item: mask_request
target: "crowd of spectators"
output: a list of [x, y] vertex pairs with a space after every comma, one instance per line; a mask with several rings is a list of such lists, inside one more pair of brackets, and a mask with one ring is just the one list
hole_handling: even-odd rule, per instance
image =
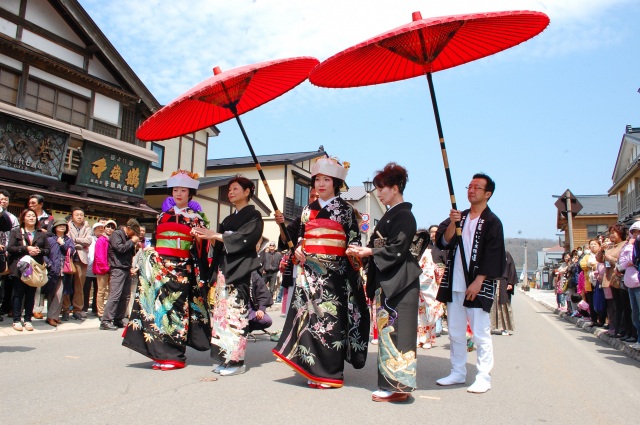
[[609, 227], [607, 233], [591, 240], [584, 246], [563, 254], [563, 260], [555, 270], [555, 277], [554, 281], [557, 305], [560, 310], [565, 311], [572, 316], [589, 320], [588, 327], [604, 327], [608, 335], [629, 344], [632, 349], [640, 350], [639, 332], [640, 328], [640, 284], [638, 278], [638, 271], [640, 260], [640, 222], [636, 222], [627, 229], [624, 225], [616, 224]]
[[[0, 257], [8, 266], [8, 270], [0, 276], [0, 322], [7, 316], [13, 320], [13, 328], [17, 331], [33, 331], [32, 319], [43, 319], [53, 328], [68, 320], [85, 321], [90, 310], [92, 315], [102, 318], [110, 291], [113, 260], [108, 257], [113, 250], [110, 238], [119, 226], [115, 221], [102, 217], [90, 226], [86, 220], [83, 208], [73, 207], [67, 217], [54, 217], [44, 210], [44, 197], [38, 194], [31, 194], [19, 218], [7, 211], [11, 196], [7, 190], [0, 190], [0, 213], [11, 220], [11, 230], [0, 232]], [[46, 284], [37, 289], [22, 282], [18, 263], [24, 255], [29, 255], [38, 263], [46, 265], [48, 274]], [[135, 233], [127, 236], [136, 243], [136, 250], [142, 250], [149, 244], [144, 227], [140, 227], [136, 220], [130, 220], [120, 228], [131, 230]], [[127, 293], [122, 295], [116, 303], [128, 303], [132, 293], [127, 289]], [[127, 273], [135, 274], [136, 270], [129, 267]], [[122, 325], [116, 321], [114, 328]]]

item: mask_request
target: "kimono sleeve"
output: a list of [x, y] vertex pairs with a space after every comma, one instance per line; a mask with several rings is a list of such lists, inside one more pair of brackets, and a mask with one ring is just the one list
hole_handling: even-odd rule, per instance
[[355, 212], [352, 208], [349, 208], [350, 216], [350, 222], [348, 226], [345, 226], [345, 231], [347, 238], [347, 245], [354, 245], [361, 246], [361, 237], [357, 219]]
[[254, 216], [251, 220], [244, 224], [235, 232], [222, 235], [224, 246], [224, 248], [228, 254], [238, 254], [244, 252], [249, 252], [253, 250], [255, 252], [257, 243], [262, 235], [264, 225], [261, 217]]
[[411, 213], [407, 214], [400, 214], [392, 219], [386, 235], [386, 242], [384, 247], [376, 248], [372, 248], [373, 254], [373, 260], [377, 268], [383, 273], [403, 262], [407, 261], [407, 256], [411, 256], [410, 247], [417, 229], [415, 219]]

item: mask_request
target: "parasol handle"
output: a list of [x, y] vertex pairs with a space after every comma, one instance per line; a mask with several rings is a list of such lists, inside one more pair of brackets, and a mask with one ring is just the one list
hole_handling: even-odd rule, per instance
[[[260, 164], [250, 142], [250, 141], [235, 107], [232, 107], [231, 109], [240, 128], [246, 143], [249, 149], [259, 175], [268, 195], [271, 204], [275, 211], [275, 214], [281, 214], [276, 202]], [[294, 246], [284, 223], [280, 223], [279, 226], [289, 248], [293, 250]]]
[[[457, 210], [457, 207], [449, 164], [442, 127], [438, 109], [436, 97], [431, 72], [426, 72], [431, 98], [438, 134], [445, 171], [450, 197], [452, 209]], [[465, 281], [469, 282], [468, 273], [468, 269], [464, 247], [462, 243], [462, 231], [460, 221], [455, 221], [456, 232], [456, 236], [459, 246], [464, 271]]]

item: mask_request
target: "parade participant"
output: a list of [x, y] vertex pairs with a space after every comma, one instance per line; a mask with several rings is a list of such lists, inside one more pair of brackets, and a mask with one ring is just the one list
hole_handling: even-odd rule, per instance
[[211, 355], [218, 365], [214, 371], [222, 376], [230, 376], [246, 372], [245, 358], [247, 327], [248, 322], [251, 272], [260, 268], [260, 261], [257, 255], [256, 246], [262, 237], [263, 221], [261, 216], [254, 206], [248, 204], [255, 191], [254, 182], [239, 175], [229, 182], [228, 199], [235, 206], [236, 211], [224, 219], [220, 225], [218, 232], [202, 228], [194, 228], [192, 232], [198, 238], [214, 241], [212, 272], [217, 272], [213, 289]]
[[49, 256], [49, 278], [45, 288], [48, 304], [46, 318], [46, 323], [53, 327], [57, 327], [60, 322], [59, 318], [62, 307], [63, 291], [63, 281], [68, 280], [70, 284], [74, 275], [63, 273], [63, 266], [68, 252], [71, 259], [75, 251], [75, 247], [71, 238], [67, 235], [68, 231], [68, 222], [62, 218], [54, 221], [52, 228], [53, 234], [47, 238], [48, 244], [50, 251]]
[[188, 207], [188, 202], [200, 186], [196, 175], [179, 169], [166, 181], [176, 205], [159, 215], [155, 236], [156, 247], [140, 251], [140, 259], [134, 268], [139, 266], [138, 285], [124, 339], [123, 345], [152, 359], [154, 370], [168, 370], [184, 368], [186, 363], [185, 348], [189, 346], [199, 351], [206, 351], [210, 349], [209, 341], [211, 333], [207, 299], [209, 268], [207, 256], [208, 244], [197, 241], [191, 234], [192, 228], [205, 228], [207, 221], [203, 211], [195, 211]]
[[[437, 335], [436, 327], [438, 322], [444, 314], [444, 308], [443, 304], [436, 300], [438, 289], [444, 270], [444, 264], [436, 264], [432, 256], [434, 252], [435, 245], [429, 244], [420, 258], [418, 262], [421, 268], [422, 272], [420, 276], [420, 292], [418, 308], [418, 322], [417, 345], [419, 348], [430, 349], [435, 344]], [[445, 252], [438, 249], [440, 253]]]
[[251, 273], [251, 285], [249, 305], [248, 324], [247, 334], [257, 330], [265, 330], [272, 325], [272, 320], [265, 310], [273, 304], [271, 293], [268, 289], [264, 280], [256, 270]]
[[514, 289], [518, 281], [514, 261], [510, 253], [506, 251], [506, 265], [503, 275], [497, 281], [497, 286], [495, 290], [495, 299], [490, 312], [491, 322], [491, 328], [492, 332], [505, 336], [510, 335], [514, 332], [515, 328], [513, 313], [511, 305], [511, 296], [514, 295]]
[[24, 328], [28, 331], [33, 331], [33, 327], [31, 323], [36, 288], [28, 285], [21, 280], [18, 265], [20, 258], [26, 255], [31, 256], [37, 263], [44, 264], [44, 257], [48, 256], [50, 251], [48, 246], [46, 232], [37, 231], [37, 214], [33, 209], [28, 208], [21, 213], [19, 219], [20, 227], [10, 231], [10, 238], [6, 248], [11, 258], [9, 266], [13, 287], [12, 305], [13, 325], [14, 330], [19, 331], [23, 331], [23, 326], [21, 322], [24, 300]]
[[[296, 269], [293, 264], [294, 254], [291, 249], [283, 259], [285, 263], [281, 271], [282, 276], [279, 299], [282, 301], [282, 314], [286, 314], [292, 298], [292, 294], [294, 283]], [[285, 228], [294, 245], [298, 243], [301, 216], [298, 216]], [[280, 237], [278, 243], [278, 249], [282, 251], [289, 248], [282, 228], [280, 226]], [[318, 199], [318, 194], [315, 188], [310, 188], [309, 192], [308, 205], [312, 203]], [[284, 216], [281, 212], [274, 215], [276, 223], [280, 225], [284, 223]]]
[[[467, 351], [466, 329], [468, 320], [472, 331], [474, 344], [477, 349], [477, 373], [475, 381], [466, 391], [473, 393], [485, 393], [491, 388], [491, 378], [490, 373], [494, 363], [493, 349], [490, 330], [490, 318], [489, 314], [493, 301], [495, 284], [493, 280], [500, 277], [504, 270], [506, 258], [502, 222], [488, 207], [488, 202], [495, 190], [495, 183], [488, 175], [479, 173], [474, 175], [467, 189], [467, 196], [472, 208], [461, 212], [452, 208], [448, 219], [441, 223], [437, 231], [436, 240], [439, 248], [449, 250], [449, 259], [437, 297], [439, 301], [447, 303], [447, 314], [449, 331], [451, 371], [449, 376], [437, 380], [437, 384], [445, 386], [465, 383]], [[457, 238], [455, 222], [460, 222], [462, 229], [462, 236]], [[461, 247], [467, 264], [463, 265]]]
[[312, 168], [312, 183], [320, 198], [304, 208], [302, 212], [298, 245], [295, 250], [295, 258], [299, 263], [293, 297], [279, 341], [273, 351], [274, 355], [305, 377], [312, 388], [338, 388], [343, 386], [344, 361], [348, 361], [356, 368], [364, 367], [367, 352], [369, 324], [368, 315], [363, 290], [359, 285], [358, 268], [351, 265], [345, 253], [347, 246], [360, 244], [360, 234], [354, 210], [348, 203], [338, 196], [348, 171], [348, 165], [343, 166], [334, 158], [319, 158]]
[[354, 255], [360, 258], [369, 258], [367, 278], [367, 296], [371, 299], [375, 299], [376, 316], [379, 335], [378, 350], [378, 389], [372, 393], [372, 400], [377, 402], [406, 401], [412, 391], [416, 390], [416, 331], [418, 324], [418, 306], [420, 287], [419, 278], [422, 272], [415, 257], [411, 254], [411, 246], [417, 228], [415, 219], [411, 211], [412, 205], [404, 201], [403, 194], [408, 178], [408, 174], [405, 168], [393, 162], [386, 165], [383, 170], [377, 172], [373, 180], [380, 202], [389, 207], [376, 226], [367, 247], [350, 246], [347, 250], [347, 255]]

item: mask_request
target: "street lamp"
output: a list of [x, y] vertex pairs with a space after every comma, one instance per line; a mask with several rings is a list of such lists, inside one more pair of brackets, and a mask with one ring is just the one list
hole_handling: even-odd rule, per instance
[[[370, 221], [370, 193], [374, 188], [373, 182], [368, 179], [363, 182], [364, 189], [366, 193], [366, 213]], [[367, 246], [369, 239], [369, 233], [371, 229], [371, 223], [368, 227], [364, 234], [365, 238], [364, 245]]]

